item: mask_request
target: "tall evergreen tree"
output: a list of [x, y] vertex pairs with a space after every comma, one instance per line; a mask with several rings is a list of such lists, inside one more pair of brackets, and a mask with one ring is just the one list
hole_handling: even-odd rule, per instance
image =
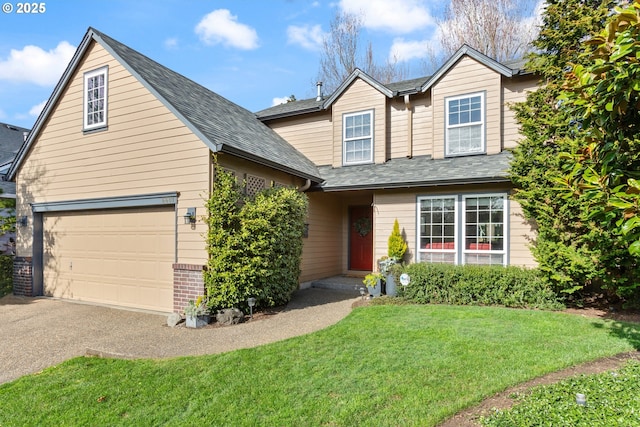
[[616, 259], [623, 255], [616, 238], [612, 234], [588, 221], [583, 214], [579, 201], [560, 197], [558, 181], [572, 162], [559, 154], [572, 149], [568, 143], [576, 129], [576, 119], [565, 113], [559, 106], [558, 99], [566, 70], [573, 64], [586, 60], [581, 56], [584, 40], [602, 29], [609, 13], [615, 2], [608, 0], [548, 0], [538, 38], [533, 42], [536, 52], [530, 55], [527, 68], [541, 76], [541, 87], [535, 92], [528, 94], [526, 102], [514, 106], [516, 116], [524, 138], [513, 152], [510, 174], [515, 187], [514, 198], [521, 204], [525, 217], [537, 226], [537, 235], [531, 246], [532, 252], [541, 269], [558, 291], [572, 294], [593, 283], [606, 286], [620, 274], [609, 267], [616, 265]]

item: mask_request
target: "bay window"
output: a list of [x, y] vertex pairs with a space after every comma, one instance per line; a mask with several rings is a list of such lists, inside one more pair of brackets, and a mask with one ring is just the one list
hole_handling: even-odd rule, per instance
[[506, 194], [484, 194], [482, 195], [461, 195], [418, 197], [418, 261], [457, 264], [490, 264], [507, 265], [507, 246], [506, 237], [508, 211]]

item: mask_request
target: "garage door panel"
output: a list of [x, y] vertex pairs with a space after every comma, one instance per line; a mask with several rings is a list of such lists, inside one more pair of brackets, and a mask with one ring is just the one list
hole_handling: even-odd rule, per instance
[[45, 294], [57, 297], [163, 311], [173, 311], [173, 272], [171, 267], [175, 257], [175, 214], [174, 207], [164, 207], [103, 210], [49, 214], [44, 216], [43, 225], [46, 237], [43, 244], [44, 282]]

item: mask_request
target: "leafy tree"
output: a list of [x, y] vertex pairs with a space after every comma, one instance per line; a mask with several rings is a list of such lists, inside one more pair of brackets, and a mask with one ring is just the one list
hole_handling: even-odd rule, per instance
[[622, 251], [616, 237], [605, 228], [600, 227], [586, 219], [580, 201], [561, 197], [557, 179], [563, 175], [567, 167], [571, 167], [571, 160], [559, 154], [571, 150], [570, 142], [575, 136], [575, 118], [559, 107], [558, 98], [564, 78], [564, 69], [570, 64], [586, 60], [581, 54], [584, 48], [582, 41], [602, 28], [614, 2], [605, 0], [548, 0], [543, 16], [543, 24], [537, 39], [532, 43], [537, 51], [530, 55], [527, 68], [542, 77], [541, 87], [536, 91], [528, 94], [526, 102], [515, 105], [516, 118], [520, 126], [523, 138], [513, 152], [510, 173], [515, 188], [513, 197], [521, 204], [525, 217], [537, 226], [537, 235], [531, 246], [532, 253], [541, 270], [558, 291], [570, 294], [580, 291], [592, 283], [605, 286], [619, 276], [621, 272], [610, 270], [616, 265]]
[[628, 249], [627, 257], [620, 254], [615, 268], [609, 268], [609, 273], [619, 273], [614, 289], [617, 295], [631, 304], [640, 305], [640, 218], [640, 116], [638, 112], [640, 108], [640, 1], [625, 8], [618, 8], [606, 27], [601, 33], [584, 43], [592, 48], [581, 56], [585, 65], [577, 64], [567, 76], [562, 98], [566, 101], [563, 107], [564, 113], [576, 118], [575, 135], [569, 142], [567, 151], [564, 155], [572, 167], [566, 169], [564, 179], [559, 181], [569, 190], [564, 197], [571, 202], [577, 201], [581, 204], [585, 217], [592, 224], [609, 232], [619, 248]]
[[207, 271], [203, 274], [210, 307], [214, 309], [233, 307], [245, 307], [247, 298], [256, 297], [256, 305], [261, 307], [281, 305], [289, 301], [292, 293], [298, 286], [302, 248], [302, 237], [307, 210], [307, 200], [305, 195], [292, 188], [278, 188], [266, 190], [252, 197], [245, 196], [233, 176], [216, 164], [216, 178], [211, 196], [207, 204], [209, 229], [207, 239], [209, 258]]

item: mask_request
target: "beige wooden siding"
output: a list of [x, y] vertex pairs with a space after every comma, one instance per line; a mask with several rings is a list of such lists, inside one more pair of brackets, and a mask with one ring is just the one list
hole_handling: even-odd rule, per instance
[[[101, 46], [93, 42], [59, 101], [54, 107], [34, 146], [22, 165], [17, 177], [21, 203], [17, 214], [32, 216], [28, 203], [73, 200], [89, 198], [123, 196], [173, 191], [179, 192], [178, 205], [178, 262], [199, 264], [207, 261], [202, 235], [207, 229], [199, 217], [195, 230], [184, 224], [183, 216], [188, 207], [196, 207], [198, 217], [205, 212], [203, 196], [209, 190], [209, 149], [197, 137]], [[83, 73], [108, 64], [108, 129], [83, 134]], [[21, 230], [18, 251], [20, 256], [31, 256], [31, 233], [31, 217], [29, 227]]]
[[431, 97], [431, 91], [429, 90], [424, 94], [412, 96], [411, 101], [414, 113], [413, 124], [413, 156], [423, 156], [428, 155], [433, 156], [434, 145], [433, 144], [434, 133], [433, 122], [433, 109]]
[[529, 221], [525, 220], [521, 207], [517, 201], [509, 200], [510, 210], [510, 264], [520, 266], [533, 267], [538, 266], [530, 250], [530, 246], [535, 237], [535, 227]]
[[339, 198], [331, 194], [314, 192], [308, 193], [309, 201], [309, 211], [308, 215], [309, 233], [307, 238], [303, 239], [303, 254], [301, 267], [302, 271], [300, 283], [341, 274], [343, 273], [343, 261], [346, 257], [343, 253], [343, 212], [342, 203]]
[[410, 132], [413, 126], [413, 109], [407, 107], [402, 98], [397, 98], [388, 102], [389, 117], [389, 125], [387, 128], [387, 135], [386, 140], [389, 141], [389, 149], [386, 155], [386, 159], [406, 157], [409, 153], [410, 136]]
[[333, 159], [332, 166], [339, 167], [343, 165], [343, 147], [342, 143], [343, 119], [343, 114], [355, 113], [370, 110], [374, 110], [374, 163], [384, 163], [386, 159], [386, 96], [361, 79], [356, 79], [334, 103], [332, 107], [333, 135]]
[[273, 121], [266, 124], [309, 159], [317, 165], [331, 165], [333, 161], [332, 125], [330, 112], [324, 112], [297, 117]]
[[[392, 230], [394, 219], [398, 219], [401, 232], [405, 235], [408, 246], [408, 253], [405, 258], [409, 262], [415, 262], [416, 254], [417, 197], [422, 196], [445, 195], [457, 195], [463, 193], [507, 193], [508, 189], [499, 187], [489, 188], [485, 186], [475, 185], [462, 188], [453, 186], [445, 187], [440, 187], [436, 190], [432, 189], [417, 189], [402, 191], [377, 192], [374, 196], [374, 220], [375, 226], [374, 261], [387, 254], [388, 238]], [[536, 265], [529, 249], [529, 244], [535, 236], [535, 229], [523, 218], [521, 208], [517, 202], [509, 200], [509, 264], [531, 267]]]
[[273, 185], [281, 185], [298, 188], [306, 183], [301, 178], [296, 178], [291, 175], [263, 166], [234, 157], [227, 154], [220, 153], [216, 156], [220, 165], [224, 168], [233, 172], [240, 184], [249, 176], [264, 179], [267, 188]]
[[397, 219], [399, 223], [400, 230], [408, 245], [408, 249], [404, 260], [411, 261], [415, 258], [416, 195], [414, 192], [381, 192], [374, 195], [374, 215], [375, 229], [374, 252], [374, 262], [384, 256], [388, 255], [388, 239], [392, 231], [394, 222]]
[[501, 79], [499, 74], [469, 57], [464, 57], [432, 87], [434, 111], [433, 121], [434, 135], [434, 158], [439, 159], [445, 157], [445, 130], [446, 126], [445, 109], [445, 98], [450, 97], [481, 92], [485, 92], [485, 141], [487, 154], [495, 154], [500, 152], [502, 145], [501, 140], [502, 130], [502, 102]]
[[504, 103], [503, 107], [504, 125], [504, 134], [503, 138], [504, 144], [504, 148], [514, 148], [522, 137], [519, 131], [519, 127], [516, 121], [514, 112], [511, 107], [514, 103], [526, 101], [527, 93], [537, 90], [538, 78], [534, 77], [527, 77], [520, 79], [504, 79], [503, 90], [503, 95]]
[[43, 255], [43, 282], [45, 295], [69, 299], [168, 312], [173, 309], [173, 281], [172, 266], [175, 249], [175, 208], [171, 207], [131, 209], [117, 209], [46, 214], [43, 221], [44, 238]]

